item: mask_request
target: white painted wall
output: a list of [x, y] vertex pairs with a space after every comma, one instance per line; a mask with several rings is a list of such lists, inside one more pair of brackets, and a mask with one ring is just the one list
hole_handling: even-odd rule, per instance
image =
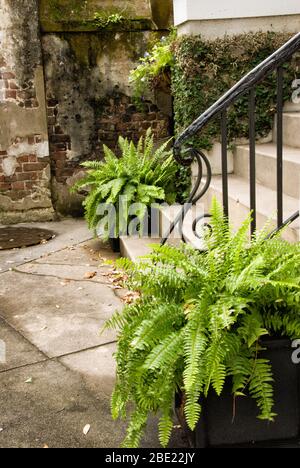
[[179, 25], [187, 21], [226, 19], [243, 18], [266, 17], [288, 15], [295, 15], [300, 14], [300, 0], [174, 0], [174, 9], [175, 25]]

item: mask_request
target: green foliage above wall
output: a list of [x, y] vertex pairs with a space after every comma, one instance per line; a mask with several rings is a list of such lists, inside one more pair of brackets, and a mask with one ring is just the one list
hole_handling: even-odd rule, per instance
[[[173, 69], [173, 88], [176, 132], [178, 134], [183, 130], [248, 72], [270, 55], [291, 37], [286, 34], [277, 34], [271, 33], [255, 33], [223, 38], [211, 41], [204, 40], [201, 36], [185, 36], [177, 39], [174, 44], [175, 62]], [[272, 129], [276, 110], [276, 74], [274, 73], [264, 80], [262, 84], [257, 87], [257, 117], [256, 128], [258, 137], [266, 137]], [[230, 108], [228, 117], [229, 123], [228, 134], [230, 143], [239, 138], [247, 138], [249, 130], [248, 121], [248, 96], [246, 95]], [[220, 130], [219, 120], [217, 118], [195, 138], [193, 143], [200, 149], [210, 149], [214, 141], [219, 140]], [[295, 61], [284, 65], [284, 100], [289, 100], [292, 94], [291, 85], [296, 76], [297, 67]]]

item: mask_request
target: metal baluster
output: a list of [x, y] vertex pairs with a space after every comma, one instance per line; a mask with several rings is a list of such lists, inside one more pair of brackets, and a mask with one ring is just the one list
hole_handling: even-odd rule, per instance
[[222, 181], [223, 199], [223, 203], [224, 213], [227, 218], [229, 215], [229, 206], [228, 183], [228, 161], [227, 146], [228, 142], [227, 135], [227, 110], [225, 109], [221, 114], [221, 124], [222, 146]]
[[254, 87], [250, 92], [249, 109], [249, 129], [250, 151], [250, 208], [252, 212], [251, 232], [252, 236], [256, 229], [256, 153], [256, 145], [255, 138], [256, 140], [255, 121], [255, 113], [256, 95]]
[[283, 223], [283, 68], [278, 66], [277, 73], [277, 228], [281, 227]]

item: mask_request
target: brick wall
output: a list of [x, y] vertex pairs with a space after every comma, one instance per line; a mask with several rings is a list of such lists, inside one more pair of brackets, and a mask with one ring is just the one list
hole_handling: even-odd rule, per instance
[[151, 126], [156, 140], [167, 138], [170, 134], [170, 121], [169, 117], [159, 111], [158, 107], [150, 102], [143, 103], [143, 110], [139, 110], [133, 102], [131, 98], [121, 93], [113, 93], [101, 101], [97, 106], [95, 112], [95, 133], [93, 137], [93, 149], [89, 155], [79, 159], [78, 158], [72, 159], [72, 144], [71, 137], [65, 134], [61, 126], [58, 122], [61, 121], [59, 102], [54, 99], [48, 99], [47, 104], [48, 126], [52, 175], [58, 183], [65, 183], [77, 173], [81, 169], [80, 164], [83, 160], [96, 158], [97, 159], [101, 158], [103, 154], [103, 143], [114, 150], [117, 149], [117, 142], [120, 135], [136, 142]]
[[[34, 196], [40, 185], [42, 180], [45, 178], [44, 171], [46, 170], [49, 163], [45, 158], [38, 158], [36, 154], [36, 146], [41, 143], [41, 135], [33, 135], [26, 138], [20, 138], [13, 143], [16, 145], [26, 145], [28, 154], [22, 154], [13, 158], [13, 160], [6, 151], [0, 151], [0, 193], [14, 201], [21, 200], [25, 198]], [[31, 147], [33, 151], [29, 151]]]
[[37, 108], [39, 105], [37, 98], [35, 89], [32, 81], [24, 82], [20, 84], [17, 79], [14, 72], [11, 71], [8, 67], [2, 66], [0, 70], [0, 102], [4, 103], [7, 102], [12, 102], [16, 104], [22, 108]]
[[136, 105], [132, 103], [132, 99], [127, 96], [118, 93], [114, 93], [103, 101], [99, 116], [96, 120], [96, 124], [98, 128], [98, 139], [99, 143], [104, 143], [108, 146], [113, 148], [116, 146], [118, 137], [120, 135], [136, 141], [143, 135], [150, 126], [152, 128], [154, 135], [157, 140], [165, 138], [170, 135], [170, 122], [168, 116], [159, 111], [158, 107], [150, 102], [144, 102], [142, 110], [138, 109]]
[[0, 0], [1, 19], [0, 24], [0, 224], [6, 224], [35, 221], [47, 221], [53, 219], [54, 213], [51, 199], [49, 145], [48, 140], [42, 53], [39, 30], [38, 7], [38, 0]]

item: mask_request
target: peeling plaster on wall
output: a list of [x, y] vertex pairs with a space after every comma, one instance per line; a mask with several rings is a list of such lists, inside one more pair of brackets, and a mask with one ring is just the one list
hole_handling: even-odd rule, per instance
[[6, 177], [10, 177], [14, 175], [17, 167], [18, 167], [18, 164], [16, 158], [13, 156], [8, 156], [8, 157], [4, 159], [2, 164], [3, 170], [3, 172]]
[[47, 125], [42, 52], [39, 33], [38, 10], [38, 0], [0, 0], [0, 79], [0, 223], [5, 223], [43, 219], [47, 220], [53, 219], [53, 213], [50, 188], [49, 146]]
[[48, 141], [48, 136], [46, 114], [46, 108], [44, 86], [43, 69], [40, 65], [35, 71], [33, 80], [40, 106], [35, 109], [27, 109], [18, 107], [12, 102], [0, 104], [0, 151], [6, 151], [17, 138], [22, 138], [34, 134], [41, 135], [44, 141]]
[[44, 141], [46, 142], [37, 143], [33, 144], [33, 145], [26, 142], [15, 143], [8, 148], [7, 151], [8, 156], [14, 157], [16, 158], [23, 155], [28, 154], [32, 154], [34, 153], [38, 158], [42, 158], [49, 157], [49, 145], [48, 141]]

